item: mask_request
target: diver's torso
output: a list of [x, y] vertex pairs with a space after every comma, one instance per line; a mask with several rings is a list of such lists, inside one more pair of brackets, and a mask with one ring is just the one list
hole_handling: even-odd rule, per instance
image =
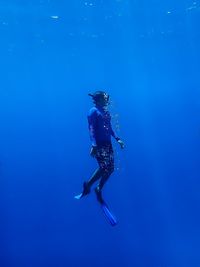
[[95, 135], [97, 143], [102, 144], [111, 143], [111, 116], [109, 111], [105, 109], [97, 107], [95, 107], [97, 114], [95, 131]]

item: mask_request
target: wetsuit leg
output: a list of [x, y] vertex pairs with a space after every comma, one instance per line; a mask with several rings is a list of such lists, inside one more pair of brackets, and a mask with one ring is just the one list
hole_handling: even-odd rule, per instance
[[102, 175], [102, 171], [101, 168], [96, 169], [95, 171], [89, 180], [88, 179], [87, 185], [90, 187], [98, 180], [100, 179]]
[[83, 196], [84, 196], [90, 193], [90, 189], [94, 182], [95, 182], [99, 179], [100, 179], [102, 175], [102, 171], [101, 168], [96, 169], [95, 171], [89, 180], [84, 182], [83, 185], [82, 197]]
[[113, 170], [108, 171], [110, 172], [106, 171], [102, 174], [102, 178], [100, 180], [98, 186], [100, 191], [101, 190], [102, 190], [103, 187], [111, 175], [113, 171]]
[[95, 191], [97, 196], [97, 199], [102, 205], [104, 202], [102, 195], [102, 189], [104, 185], [108, 179], [110, 177], [111, 173], [104, 172], [101, 179], [98, 184], [96, 188], [95, 187]]
[[101, 191], [104, 185], [114, 170], [114, 158], [112, 146], [111, 144], [103, 146], [98, 150], [97, 159], [102, 172], [101, 178], [95, 190], [95, 191], [97, 195], [97, 200], [101, 203], [103, 203], [103, 200]]
[[112, 173], [113, 173], [114, 169], [114, 155], [113, 151], [112, 144], [108, 144], [108, 145], [103, 146], [100, 154], [98, 160], [100, 166], [102, 170], [102, 177], [98, 185], [100, 190], [101, 190], [106, 182], [109, 178]]

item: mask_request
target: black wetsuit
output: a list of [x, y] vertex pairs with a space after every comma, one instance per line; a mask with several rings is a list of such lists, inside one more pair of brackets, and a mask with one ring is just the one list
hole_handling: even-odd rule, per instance
[[111, 135], [117, 140], [119, 140], [112, 128], [111, 123], [111, 117], [109, 111], [102, 107], [96, 106], [91, 108], [88, 115], [88, 122], [90, 137], [92, 144], [96, 150], [95, 159], [96, 157], [99, 167], [95, 172], [87, 183], [87, 186], [90, 188], [93, 183], [99, 179], [100, 179], [98, 186], [97, 185], [98, 190], [101, 190], [105, 183], [108, 179], [114, 170], [114, 158], [113, 149], [111, 141]]

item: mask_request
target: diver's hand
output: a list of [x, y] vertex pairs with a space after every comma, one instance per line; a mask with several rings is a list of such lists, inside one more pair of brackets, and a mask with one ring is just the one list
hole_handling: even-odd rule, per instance
[[97, 152], [97, 147], [96, 146], [92, 146], [90, 151], [90, 155], [93, 157], [95, 157]]
[[121, 149], [124, 149], [125, 145], [123, 141], [120, 139], [117, 141], [121, 147]]

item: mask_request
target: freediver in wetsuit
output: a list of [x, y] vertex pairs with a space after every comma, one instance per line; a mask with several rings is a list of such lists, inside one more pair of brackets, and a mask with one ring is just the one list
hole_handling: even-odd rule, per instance
[[124, 148], [124, 144], [122, 140], [118, 137], [116, 135], [112, 128], [111, 123], [111, 116], [108, 110], [109, 100], [109, 95], [105, 92], [101, 91], [97, 91], [93, 94], [89, 94], [92, 98], [95, 106], [91, 108], [88, 115], [88, 122], [90, 137], [92, 144], [90, 155], [96, 159], [98, 163], [99, 167], [95, 171], [89, 180], [83, 183], [83, 190], [81, 194], [76, 198], [80, 198], [90, 193], [90, 188], [95, 182], [99, 180], [99, 181], [95, 189], [96, 196], [98, 201], [102, 204], [104, 201], [102, 197], [102, 189], [104, 185], [114, 170], [114, 156], [112, 144], [111, 139], [111, 135], [118, 142], [122, 149]]

